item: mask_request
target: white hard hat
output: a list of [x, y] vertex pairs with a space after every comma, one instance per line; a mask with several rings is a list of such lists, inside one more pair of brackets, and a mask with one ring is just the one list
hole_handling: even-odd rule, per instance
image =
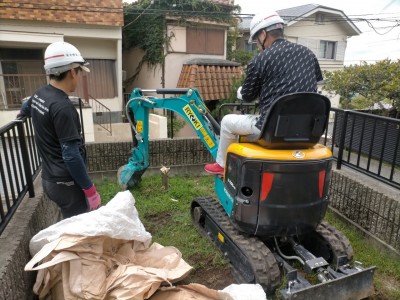
[[283, 29], [284, 21], [275, 11], [266, 11], [268, 12], [261, 13], [254, 16], [250, 24], [250, 34], [249, 43], [251, 43], [252, 42], [254, 37], [258, 31], [265, 28], [267, 32], [276, 29]]
[[71, 69], [80, 66], [84, 71], [89, 72], [91, 71], [84, 65], [89, 65], [85, 61], [76, 47], [66, 42], [55, 42], [48, 46], [45, 52], [44, 59], [45, 63], [44, 68], [47, 74], [58, 75]]

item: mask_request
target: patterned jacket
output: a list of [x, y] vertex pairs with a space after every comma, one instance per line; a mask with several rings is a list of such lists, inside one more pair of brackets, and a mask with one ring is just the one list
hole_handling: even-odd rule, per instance
[[317, 59], [314, 53], [307, 47], [289, 42], [283, 39], [278, 39], [268, 48], [256, 56], [247, 66], [247, 76], [243, 84], [241, 92], [243, 100], [247, 102], [254, 100], [259, 96], [260, 114], [256, 125], [260, 130], [267, 112], [273, 101], [281, 96], [291, 93], [298, 92], [317, 92], [317, 82], [323, 79], [320, 67]]

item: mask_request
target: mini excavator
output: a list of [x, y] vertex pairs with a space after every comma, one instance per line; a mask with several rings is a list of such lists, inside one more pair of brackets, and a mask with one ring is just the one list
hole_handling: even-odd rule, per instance
[[[333, 158], [330, 149], [318, 142], [326, 130], [331, 103], [327, 97], [316, 93], [294, 93], [279, 98], [271, 106], [259, 135], [239, 137], [238, 142], [230, 145], [227, 152], [224, 176], [215, 175], [215, 193], [218, 199], [207, 197], [194, 199], [191, 204], [192, 221], [200, 233], [214, 243], [232, 264], [235, 276], [240, 283], [259, 283], [268, 294], [276, 294], [285, 299], [364, 299], [374, 294], [373, 279], [375, 267], [363, 268], [360, 263], [353, 261], [353, 250], [348, 239], [332, 226], [323, 221], [329, 202], [328, 192]], [[129, 162], [118, 170], [118, 181], [122, 189], [134, 187], [140, 180], [143, 173], [149, 166], [149, 112], [157, 108], [170, 110], [178, 114], [191, 125], [214, 159], [218, 150], [220, 125], [211, 115], [196, 88], [144, 90], [134, 88], [126, 105], [126, 114], [131, 124], [134, 148]], [[163, 97], [145, 96], [149, 91]]]

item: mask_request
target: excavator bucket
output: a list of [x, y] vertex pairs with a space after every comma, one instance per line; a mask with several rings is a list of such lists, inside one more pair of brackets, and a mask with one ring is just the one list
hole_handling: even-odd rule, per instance
[[128, 165], [121, 166], [118, 170], [117, 175], [118, 183], [122, 190], [126, 190], [135, 186], [141, 181], [141, 177], [145, 170], [139, 170], [130, 164], [126, 164]]

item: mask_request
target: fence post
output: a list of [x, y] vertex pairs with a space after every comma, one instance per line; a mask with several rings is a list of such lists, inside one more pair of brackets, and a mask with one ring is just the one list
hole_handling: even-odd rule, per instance
[[23, 127], [24, 122], [20, 120], [17, 124], [18, 137], [19, 141], [23, 164], [25, 176], [27, 183], [29, 195], [30, 199], [31, 198], [35, 196], [33, 181], [28, 152], [25, 133]]
[[346, 131], [347, 127], [347, 123], [349, 111], [345, 110], [344, 112], [341, 130], [341, 134], [340, 138], [338, 155], [336, 168], [339, 170], [341, 169], [342, 162], [343, 158], [343, 153], [345, 145]]

